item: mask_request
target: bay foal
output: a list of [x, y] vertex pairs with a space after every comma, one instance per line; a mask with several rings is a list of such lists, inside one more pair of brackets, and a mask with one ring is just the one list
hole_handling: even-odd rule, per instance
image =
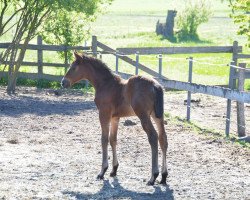
[[[166, 160], [166, 153], [168, 145], [163, 120], [163, 90], [159, 83], [154, 80], [140, 76], [134, 76], [126, 80], [122, 79], [118, 76], [112, 73], [108, 67], [101, 61], [95, 58], [77, 54], [76, 51], [74, 54], [75, 58], [70, 68], [62, 80], [61, 84], [65, 89], [71, 86], [75, 83], [81, 80], [86, 79], [92, 84], [95, 89], [95, 100], [94, 100], [99, 111], [99, 119], [101, 124], [102, 134], [101, 138], [102, 148], [102, 168], [97, 178], [102, 180], [108, 167], [108, 143], [110, 140], [113, 156], [113, 168], [110, 176], [116, 176], [118, 165], [116, 149], [117, 141], [117, 132], [119, 120], [122, 117], [135, 115], [139, 117], [143, 128], [147, 134], [152, 153], [152, 172], [151, 177], [147, 184], [149, 185], [153, 185], [159, 173], [158, 164], [158, 138], [162, 152], [162, 175], [161, 184], [166, 184], [167, 171]], [[151, 116], [157, 125], [158, 135], [151, 121]]]

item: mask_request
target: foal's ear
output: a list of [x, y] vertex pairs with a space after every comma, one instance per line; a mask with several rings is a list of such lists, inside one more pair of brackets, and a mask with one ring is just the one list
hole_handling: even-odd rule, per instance
[[83, 58], [75, 51], [74, 50], [74, 55], [76, 60], [81, 60]]

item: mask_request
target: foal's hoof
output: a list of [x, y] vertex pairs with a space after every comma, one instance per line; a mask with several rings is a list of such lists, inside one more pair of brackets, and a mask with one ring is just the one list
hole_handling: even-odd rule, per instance
[[119, 164], [116, 166], [114, 166], [112, 172], [110, 174], [111, 177], [115, 177], [117, 175], [117, 171]]
[[105, 168], [101, 170], [100, 174], [97, 176], [97, 180], [103, 180], [104, 179], [104, 175], [106, 172], [108, 168], [109, 167], [105, 167]]
[[147, 185], [150, 186], [154, 185], [155, 181], [159, 174], [158, 172], [152, 175], [154, 176], [152, 177], [151, 178], [148, 182]]
[[147, 186], [153, 186], [155, 181], [148, 181], [147, 184]]
[[166, 185], [166, 179], [168, 175], [168, 173], [166, 172], [162, 174], [162, 178], [160, 182], [160, 184]]
[[115, 177], [117, 175], [116, 172], [112, 171], [110, 174], [110, 177]]
[[104, 179], [104, 175], [100, 174], [97, 176], [97, 180], [103, 180]]

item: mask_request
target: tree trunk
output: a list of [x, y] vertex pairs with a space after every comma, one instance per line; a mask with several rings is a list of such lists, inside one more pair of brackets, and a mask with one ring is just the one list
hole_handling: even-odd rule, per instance
[[166, 21], [166, 26], [163, 31], [163, 35], [168, 38], [173, 38], [174, 36], [174, 18], [176, 17], [177, 11], [173, 10], [168, 10]]
[[15, 59], [16, 58], [12, 59], [12, 63], [14, 63], [13, 67], [10, 66], [8, 80], [7, 93], [9, 94], [13, 94], [15, 93], [17, 77], [18, 73], [24, 58], [27, 46], [29, 42], [29, 37], [26, 37], [26, 38], [22, 47], [19, 52], [18, 58], [15, 64]]

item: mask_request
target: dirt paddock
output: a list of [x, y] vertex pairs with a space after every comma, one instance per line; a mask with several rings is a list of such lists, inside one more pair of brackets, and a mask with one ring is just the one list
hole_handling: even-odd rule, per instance
[[[137, 118], [128, 118], [136, 123], [129, 127], [124, 123], [127, 118], [120, 120], [118, 138], [118, 157], [120, 165], [116, 179], [109, 177], [111, 166], [112, 156], [109, 161], [110, 166], [104, 180], [98, 182], [96, 178], [101, 166], [100, 126], [98, 119], [98, 113], [94, 103], [92, 95], [84, 95], [76, 91], [63, 91], [61, 95], [56, 95], [52, 90], [37, 90], [33, 88], [21, 88], [16, 96], [9, 96], [5, 94], [4, 88], [0, 88], [0, 199], [113, 199], [231, 199], [250, 199], [250, 150], [222, 139], [217, 139], [201, 135], [183, 124], [170, 122], [165, 125], [169, 140], [168, 161], [169, 176], [166, 185], [145, 186], [150, 176], [151, 153], [146, 135], [143, 131]], [[201, 95], [193, 95], [193, 98], [200, 99], [199, 103], [192, 106], [192, 119], [197, 121], [201, 126], [224, 130], [225, 101]], [[166, 93], [165, 98], [165, 111], [172, 115], [185, 116], [185, 107], [182, 102], [186, 97], [186, 93]], [[247, 106], [247, 126], [249, 122], [249, 109]], [[162, 154], [159, 150], [159, 160]], [[109, 146], [109, 154], [111, 157], [111, 151]]]

